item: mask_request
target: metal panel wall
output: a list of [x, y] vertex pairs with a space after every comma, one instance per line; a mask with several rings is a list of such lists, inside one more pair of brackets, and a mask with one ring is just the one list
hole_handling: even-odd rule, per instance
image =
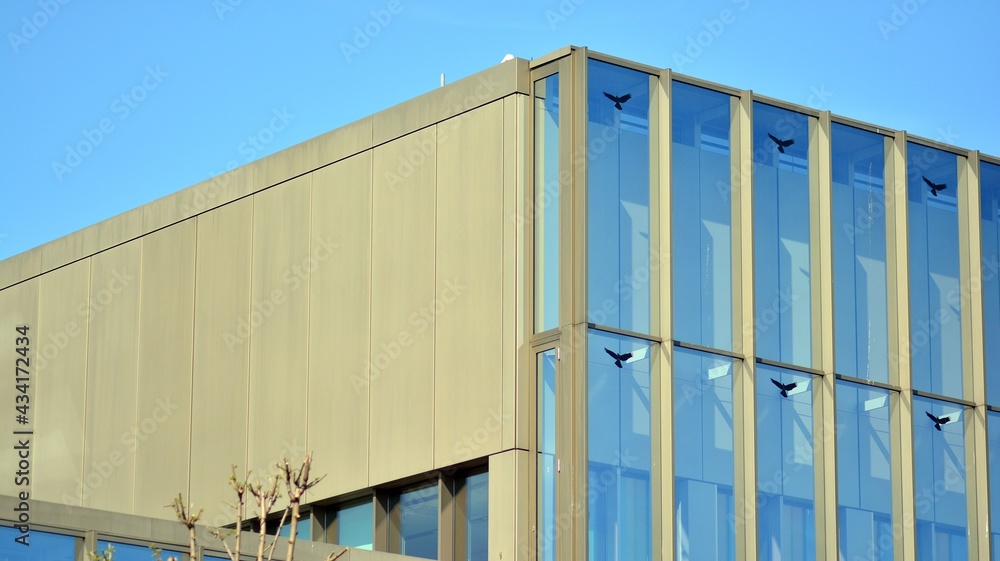
[[[37, 393], [35, 386], [38, 379], [36, 363], [38, 337], [37, 328], [38, 306], [38, 280], [31, 280], [0, 292], [0, 342], [0, 358], [8, 375], [4, 380], [5, 414], [0, 416], [0, 429], [11, 444], [0, 447], [0, 460], [8, 471], [0, 480], [0, 494], [16, 496], [18, 492], [29, 491], [29, 485], [15, 485], [17, 471], [21, 471], [19, 453], [15, 448], [13, 431], [33, 430], [34, 408], [32, 404]], [[24, 375], [16, 370], [19, 358], [26, 358], [29, 382], [27, 423], [22, 424], [17, 421], [15, 395], [22, 395], [15, 387], [15, 374]], [[28, 326], [28, 356], [24, 357], [16, 351], [16, 340], [23, 336], [15, 330], [20, 326]], [[38, 437], [25, 436], [36, 443]]]

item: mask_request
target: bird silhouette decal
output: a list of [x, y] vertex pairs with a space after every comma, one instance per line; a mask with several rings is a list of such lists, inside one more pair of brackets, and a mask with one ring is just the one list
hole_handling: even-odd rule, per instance
[[932, 195], [937, 198], [938, 191], [946, 190], [947, 186], [945, 183], [939, 184], [934, 183], [924, 176], [922, 176], [923, 181], [930, 187]]
[[768, 132], [768, 137], [776, 144], [778, 149], [780, 153], [785, 153], [785, 148], [790, 146], [794, 144], [794, 139], [781, 140]]
[[772, 383], [780, 389], [780, 395], [784, 398], [788, 398], [788, 392], [794, 389], [799, 385], [795, 382], [788, 384], [784, 384], [772, 378]]
[[941, 431], [941, 426], [947, 424], [952, 421], [951, 417], [947, 416], [937, 417], [929, 412], [925, 412], [928, 417], [933, 421], [935, 430]]
[[622, 110], [622, 104], [628, 101], [632, 96], [628, 93], [627, 93], [619, 97], [611, 94], [607, 92], [603, 92], [605, 96], [613, 102], [616, 109]]
[[616, 353], [607, 348], [603, 349], [613, 358], [615, 365], [619, 368], [623, 368], [623, 364], [637, 361], [646, 357], [648, 350], [645, 348], [634, 351], [621, 354]]

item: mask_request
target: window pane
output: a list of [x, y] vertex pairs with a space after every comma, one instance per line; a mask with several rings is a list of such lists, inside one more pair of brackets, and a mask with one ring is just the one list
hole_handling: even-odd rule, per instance
[[353, 506], [348, 506], [338, 509], [336, 514], [338, 527], [337, 544], [362, 549], [371, 550], [373, 543], [373, 505], [370, 498]]
[[556, 74], [535, 82], [534, 119], [534, 150], [535, 154], [534, 201], [532, 214], [535, 240], [534, 249], [535, 278], [534, 291], [535, 332], [541, 332], [558, 326], [559, 281], [559, 219], [560, 179], [559, 154], [560, 150], [559, 135], [559, 75]]
[[892, 511], [892, 471], [889, 391], [862, 386], [843, 381], [836, 381], [837, 484], [838, 488], [839, 546], [841, 558], [889, 561], [893, 559]]
[[[982, 262], [985, 341], [1000, 341], [1000, 166], [986, 163], [980, 163], [982, 234]], [[987, 386], [987, 401], [994, 404], [1000, 403], [1000, 344], [986, 344], [985, 351]]]
[[647, 561], [652, 555], [652, 534], [650, 471], [651, 467], [650, 345], [648, 341], [590, 330], [588, 357], [588, 416], [589, 518], [588, 522], [590, 561]]
[[675, 467], [676, 558], [682, 561], [735, 559], [735, 517], [733, 487], [734, 479], [733, 360], [675, 347], [673, 370], [674, 447]]
[[1000, 519], [1000, 413], [987, 412], [988, 450], [988, 460], [990, 499], [990, 517], [992, 521], [991, 528], [992, 560], [1000, 561], [1000, 523], [996, 522]]
[[808, 154], [808, 116], [755, 102], [753, 111], [754, 181], [753, 186], [755, 305], [756, 347], [758, 356], [787, 363], [810, 366], [812, 361], [811, 324], [810, 208]]
[[756, 368], [758, 492], [759, 555], [760, 561], [801, 560], [815, 560], [813, 415], [813, 391], [811, 375], [766, 366], [758, 364]]
[[909, 142], [907, 152], [910, 307], [911, 364], [914, 388], [957, 398], [963, 396], [962, 369], [961, 302], [959, 263], [957, 196], [957, 156]]
[[399, 511], [400, 554], [436, 560], [438, 552], [438, 518], [439, 512], [438, 489], [437, 485], [428, 486], [400, 493], [396, 507]]
[[886, 215], [884, 182], [885, 136], [834, 123], [832, 127], [834, 292], [836, 371], [843, 374], [888, 383], [888, 330], [886, 244]]
[[588, 223], [588, 318], [590, 322], [645, 333], [650, 329], [649, 194], [650, 190], [649, 163], [649, 125], [650, 79], [648, 74], [593, 60], [588, 61], [588, 184], [587, 191]]
[[917, 560], [955, 561], [967, 559], [967, 512], [966, 487], [964, 414], [963, 407], [931, 399], [914, 397], [914, 449], [917, 556]]
[[730, 142], [730, 96], [679, 82], [672, 82], [672, 146], [673, 302], [675, 339], [709, 347], [731, 350], [733, 336], [732, 313], [732, 224]]
[[36, 559], [48, 561], [75, 561], [76, 557], [75, 551], [77, 538], [70, 536], [38, 531], [33, 529], [28, 533], [26, 546], [14, 541], [24, 535], [13, 527], [0, 526], [0, 559], [13, 561], [18, 560]]
[[539, 530], [538, 535], [538, 559], [545, 561], [554, 561], [556, 546], [555, 509], [556, 487], [555, 472], [556, 386], [556, 363], [555, 350], [549, 350], [537, 355], [537, 415], [538, 423], [537, 446], [537, 478], [537, 517]]
[[[300, 519], [296, 529], [296, 535], [298, 539], [307, 540], [311, 540], [311, 525], [308, 521], [307, 515], [305, 513]], [[279, 537], [289, 537], [291, 533], [291, 522], [288, 522], [283, 525], [278, 533]]]
[[[153, 549], [148, 546], [142, 546], [98, 540], [98, 555], [107, 550], [109, 546], [113, 546], [114, 550], [113, 557], [113, 561], [149, 561], [153, 560]], [[171, 556], [176, 556], [179, 560], [182, 555], [177, 551], [162, 549], [161, 556], [165, 559]]]
[[465, 532], [466, 540], [465, 560], [470, 561], [486, 561], [488, 557], [488, 526], [489, 502], [488, 473], [484, 472], [466, 478]]

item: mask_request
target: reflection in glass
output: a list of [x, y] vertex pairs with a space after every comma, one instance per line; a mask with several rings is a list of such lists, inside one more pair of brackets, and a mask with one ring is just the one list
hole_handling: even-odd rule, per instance
[[[1000, 340], [1000, 166], [983, 162], [980, 166], [982, 243], [982, 275], [985, 340], [995, 342]], [[1000, 403], [1000, 344], [986, 344], [985, 349], [985, 359], [987, 383], [987, 401], [995, 405]]]
[[335, 540], [336, 544], [362, 549], [371, 550], [373, 543], [373, 504], [370, 498], [356, 504], [339, 508], [336, 512], [338, 534]]
[[732, 359], [675, 347], [673, 370], [673, 397], [675, 478], [676, 557], [679, 561], [716, 560], [730, 560], [735, 558], [734, 462], [733, 387], [734, 363]]
[[[113, 561], [150, 561], [153, 557], [153, 551], [150, 546], [143, 546], [98, 540], [98, 554], [105, 552], [110, 546], [113, 547]], [[163, 558], [174, 556], [180, 560], [180, 552], [165, 549], [160, 553]]]
[[588, 442], [589, 560], [594, 561], [646, 561], [652, 557], [652, 525], [650, 476], [651, 462], [650, 355], [653, 350], [648, 341], [591, 330], [588, 337], [588, 425]]
[[559, 204], [561, 185], [559, 158], [560, 147], [559, 138], [559, 75], [556, 74], [534, 82], [534, 198], [532, 215], [534, 231], [534, 301], [535, 331], [540, 332], [558, 327], [559, 281]]
[[757, 431], [759, 559], [763, 561], [798, 560], [815, 560], [813, 409], [812, 375], [758, 364], [756, 369]]
[[537, 469], [537, 484], [538, 560], [543, 561], [554, 561], [556, 548], [555, 507], [556, 492], [555, 465], [556, 442], [555, 438], [556, 420], [556, 361], [555, 350], [549, 350], [537, 355]]
[[839, 547], [841, 559], [861, 559], [877, 561], [891, 561], [893, 556], [892, 511], [892, 471], [889, 391], [859, 385], [843, 381], [836, 381], [837, 486], [838, 490]]
[[[14, 527], [0, 526], [0, 559], [6, 560], [35, 559], [50, 561], [76, 561], [76, 537], [39, 531], [32, 527], [28, 534], [27, 541], [28, 547], [14, 541], [24, 535]], [[150, 552], [147, 548], [147, 560]], [[5, 512], [5, 516], [12, 515]], [[30, 556], [25, 555], [30, 552]]]
[[465, 489], [465, 503], [464, 507], [465, 517], [465, 561], [486, 561], [488, 557], [488, 523], [489, 505], [488, 472], [483, 472], [466, 478], [464, 483]]
[[435, 483], [428, 486], [401, 492], [390, 509], [396, 509], [398, 516], [399, 554], [430, 559], [436, 559], [438, 554], [438, 516], [439, 512], [438, 487]]
[[837, 373], [888, 383], [888, 330], [886, 244], [886, 213], [884, 180], [885, 136], [834, 123], [832, 127], [832, 179], [834, 277], [835, 351]]
[[910, 348], [913, 382], [915, 389], [956, 397], [963, 397], [962, 367], [961, 305], [957, 199], [957, 156], [909, 142], [907, 152], [910, 309]]
[[758, 356], [791, 364], [812, 366], [811, 323], [810, 207], [808, 153], [808, 116], [755, 102], [753, 112], [753, 141], [754, 151], [753, 206], [756, 347]]
[[727, 350], [732, 350], [732, 206], [730, 148], [730, 118], [732, 98], [728, 95], [675, 81], [672, 85], [672, 155], [673, 323], [675, 339], [704, 346]]
[[987, 415], [988, 453], [988, 477], [990, 482], [989, 489], [990, 518], [992, 522], [991, 527], [992, 561], [1000, 561], [1000, 526], [997, 522], [1000, 518], [1000, 413], [989, 411]]
[[590, 59], [588, 63], [587, 149], [588, 173], [587, 201], [588, 215], [588, 322], [644, 333], [650, 331], [650, 224], [649, 125], [650, 79], [648, 74]]
[[917, 560], [954, 561], [967, 559], [967, 516], [964, 411], [962, 406], [925, 398], [913, 397], [915, 489]]

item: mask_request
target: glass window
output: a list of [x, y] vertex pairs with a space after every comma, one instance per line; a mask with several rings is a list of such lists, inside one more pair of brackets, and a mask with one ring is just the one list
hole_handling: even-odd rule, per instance
[[[982, 233], [982, 276], [985, 337], [985, 341], [1000, 341], [1000, 166], [983, 162], [980, 166]], [[987, 383], [987, 401], [993, 404], [1000, 404], [1000, 345], [988, 343], [985, 347], [985, 359]]]
[[886, 243], [886, 213], [884, 180], [885, 136], [834, 123], [832, 127], [832, 172], [834, 307], [836, 372], [851, 376], [888, 383], [888, 329]]
[[731, 351], [733, 336], [732, 313], [732, 209], [730, 135], [730, 122], [732, 98], [728, 95], [675, 81], [672, 85], [672, 180], [673, 329], [677, 340]]
[[753, 210], [756, 349], [757, 356], [791, 364], [810, 366], [812, 361], [811, 318], [810, 203], [808, 157], [808, 116], [755, 102], [753, 111], [754, 134]]
[[839, 537], [839, 551], [842, 559], [861, 559], [879, 561], [891, 561], [893, 557], [892, 510], [892, 476], [890, 410], [890, 391], [873, 388], [838, 380], [836, 384], [836, 425]]
[[[142, 546], [98, 540], [98, 554], [105, 552], [109, 547], [113, 547], [113, 561], [152, 561], [154, 552], [150, 546]], [[160, 556], [165, 559], [173, 555], [179, 560], [182, 556], [178, 551], [163, 549]]]
[[36, 559], [48, 561], [76, 561], [76, 537], [44, 532], [33, 529], [27, 534], [27, 546], [14, 540], [25, 535], [13, 527], [0, 526], [0, 559], [7, 560]]
[[[296, 529], [296, 535], [298, 539], [307, 540], [311, 540], [311, 525], [309, 522], [309, 513], [302, 513], [298, 522]], [[278, 536], [286, 538], [290, 536], [291, 530], [291, 522], [286, 522], [280, 529]]]
[[914, 388], [948, 396], [963, 397], [962, 364], [961, 305], [957, 199], [957, 155], [909, 142], [907, 151], [910, 311], [910, 356]]
[[804, 560], [815, 560], [814, 485], [813, 403], [812, 375], [757, 364], [756, 373], [757, 418], [756, 423], [758, 483], [757, 491], [759, 540], [759, 558], [763, 561], [778, 561], [787, 559]]
[[373, 550], [373, 528], [374, 520], [372, 499], [368, 497], [360, 502], [339, 507], [335, 512], [337, 533], [333, 543], [345, 546], [368, 550]]
[[675, 465], [676, 560], [685, 561], [735, 559], [734, 458], [733, 381], [734, 363], [732, 359], [675, 347], [673, 369], [674, 457]]
[[541, 561], [551, 561], [555, 560], [556, 543], [555, 510], [556, 488], [556, 441], [555, 437], [556, 421], [556, 353], [554, 349], [537, 354], [537, 493], [538, 557]]
[[461, 526], [458, 533], [462, 539], [462, 547], [458, 548], [457, 556], [464, 556], [465, 561], [486, 561], [489, 555], [488, 543], [489, 498], [488, 475], [487, 471], [465, 477], [461, 493], [464, 497], [462, 514], [457, 521]]
[[992, 411], [987, 413], [988, 453], [989, 492], [990, 508], [992, 554], [990, 558], [994, 561], [1000, 561], [1000, 523], [996, 522], [1000, 519], [1000, 414]]
[[914, 425], [915, 507], [917, 519], [917, 560], [954, 561], [967, 559], [967, 517], [964, 413], [963, 406], [926, 398], [914, 397], [913, 411]]
[[436, 559], [438, 554], [439, 493], [437, 483], [428, 486], [407, 490], [399, 493], [390, 507], [390, 517], [394, 527], [390, 537], [394, 545], [398, 537], [398, 548], [394, 546], [392, 552], [410, 556], [431, 559]]
[[588, 170], [587, 197], [588, 219], [588, 320], [593, 323], [646, 333], [650, 330], [650, 221], [649, 125], [650, 79], [648, 74], [590, 59], [588, 63], [587, 150]]
[[651, 470], [650, 345], [648, 341], [597, 331], [590, 331], [588, 357], [588, 450], [589, 548], [591, 561], [635, 560], [639, 561], [651, 559], [652, 533], [650, 470]]
[[535, 241], [534, 246], [534, 299], [535, 331], [539, 332], [558, 327], [559, 294], [559, 202], [561, 189], [559, 127], [559, 75], [555, 74], [534, 82], [534, 153], [534, 198], [532, 215]]

